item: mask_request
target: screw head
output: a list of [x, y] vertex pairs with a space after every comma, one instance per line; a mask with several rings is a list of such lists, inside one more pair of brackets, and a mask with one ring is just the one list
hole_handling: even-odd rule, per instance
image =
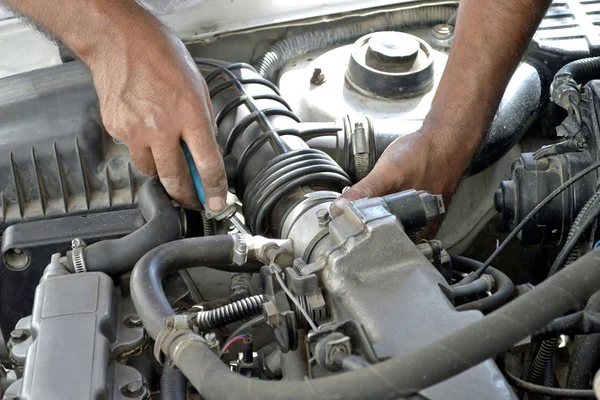
[[84, 240], [82, 240], [78, 238], [74, 238], [71, 242], [71, 245], [72, 249], [83, 247], [85, 245], [83, 241]]
[[144, 386], [142, 382], [140, 381], [134, 381], [125, 385], [121, 390], [123, 394], [124, 395], [128, 397], [133, 398], [141, 396], [144, 392]]
[[321, 68], [315, 68], [313, 72], [313, 74], [310, 81], [312, 84], [319, 85], [325, 82], [325, 76]]
[[331, 218], [331, 217], [328, 210], [326, 209], [321, 209], [316, 212], [316, 216], [320, 226], [324, 226], [330, 222]]
[[435, 25], [432, 29], [432, 33], [434, 37], [441, 40], [448, 39], [453, 36], [454, 31], [454, 27], [453, 25], [445, 24], [437, 24], [439, 25]]
[[142, 327], [143, 325], [142, 321], [141, 320], [137, 314], [133, 314], [125, 317], [124, 322], [125, 325], [132, 328], [135, 327]]
[[10, 339], [14, 342], [21, 342], [28, 338], [30, 333], [26, 330], [22, 329], [14, 329], [10, 334]]

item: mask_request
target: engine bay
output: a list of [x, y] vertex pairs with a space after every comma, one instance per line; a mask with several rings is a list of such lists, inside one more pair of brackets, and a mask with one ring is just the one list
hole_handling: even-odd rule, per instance
[[[209, 90], [230, 190], [228, 205], [221, 213], [183, 209], [169, 197], [157, 177], [146, 177], [134, 168], [126, 145], [111, 138], [103, 128], [91, 74], [85, 65], [65, 52], [62, 64], [0, 78], [0, 230], [2, 237], [0, 279], [0, 397], [4, 400], [77, 399], [367, 399], [489, 399], [596, 398], [593, 388], [600, 361], [600, 270], [598, 266], [600, 183], [600, 3], [567, 0], [553, 3], [507, 88], [491, 126], [449, 205], [440, 194], [414, 190], [346, 203], [338, 216], [331, 215], [330, 206], [347, 187], [367, 176], [389, 143], [419, 129], [430, 107], [452, 45], [457, 6], [456, 2], [429, 2], [322, 23], [261, 30], [250, 35], [232, 35], [188, 46]], [[436, 238], [429, 238], [423, 229], [441, 222]]]

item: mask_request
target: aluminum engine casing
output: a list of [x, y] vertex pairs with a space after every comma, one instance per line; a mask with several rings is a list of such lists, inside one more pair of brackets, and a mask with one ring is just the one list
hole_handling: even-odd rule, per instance
[[[123, 317], [132, 314], [115, 289], [111, 278], [99, 271], [82, 274], [69, 274], [42, 279], [36, 290], [32, 315], [19, 321], [16, 327], [31, 333], [27, 340], [9, 342], [13, 363], [23, 366], [23, 377], [8, 388], [3, 399], [12, 399], [15, 394], [21, 400], [109, 399], [114, 400], [143, 399], [147, 394], [143, 378], [136, 369], [114, 361], [135, 349], [144, 347], [145, 337], [142, 326], [125, 326]], [[131, 383], [135, 386], [139, 384], [141, 391], [139, 396], [125, 396], [122, 388]]]
[[[320, 257], [314, 253], [322, 251], [322, 257], [326, 257], [326, 265], [322, 271], [321, 278], [333, 319], [337, 321], [354, 320], [362, 324], [379, 360], [417, 350], [483, 317], [479, 311], [457, 312], [440, 288], [447, 285], [441, 274], [425, 257], [407, 236], [398, 220], [375, 199], [349, 203], [345, 208], [345, 213], [329, 223], [329, 232], [313, 250], [311, 259]], [[499, 399], [517, 398], [491, 359], [448, 380], [422, 391], [423, 396], [429, 399]]]

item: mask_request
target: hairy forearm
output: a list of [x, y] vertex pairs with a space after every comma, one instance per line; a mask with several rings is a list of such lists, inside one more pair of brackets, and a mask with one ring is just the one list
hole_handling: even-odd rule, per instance
[[96, 57], [106, 57], [121, 46], [125, 46], [134, 41], [136, 36], [141, 37], [164, 28], [155, 18], [141, 7], [133, 0], [11, 0], [0, 0], [4, 4], [31, 20], [58, 39], [67, 46], [85, 62], [90, 65]]
[[453, 45], [447, 65], [422, 131], [440, 145], [447, 154], [451, 154], [459, 177], [478, 147], [494, 116], [503, 93], [509, 80], [516, 68], [532, 36], [551, 1], [547, 0], [461, 0]]

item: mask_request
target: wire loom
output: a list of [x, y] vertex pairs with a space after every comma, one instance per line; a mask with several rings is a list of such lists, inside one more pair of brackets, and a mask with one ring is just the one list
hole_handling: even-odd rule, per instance
[[[309, 148], [291, 150], [281, 138], [285, 135], [299, 136], [303, 139], [326, 135], [335, 135], [342, 128], [328, 127], [305, 130], [290, 128], [276, 129], [268, 117], [285, 116], [298, 123], [302, 122], [292, 111], [288, 103], [281, 97], [278, 89], [272, 82], [260, 77], [254, 68], [248, 64], [239, 63], [222, 66], [210, 60], [195, 59], [196, 64], [216, 68], [205, 77], [207, 85], [219, 77], [226, 80], [211, 88], [210, 93], [211, 99], [232, 88], [239, 95], [223, 107], [216, 115], [216, 123], [219, 128], [226, 116], [244, 105], [250, 113], [236, 123], [229, 133], [224, 146], [224, 156], [230, 155], [235, 142], [251, 124], [256, 123], [263, 132], [250, 142], [237, 161], [236, 177], [241, 177], [249, 159], [264, 145], [269, 143], [276, 155], [261, 168], [249, 184], [245, 188], [240, 178], [236, 180], [236, 192], [243, 201], [244, 213], [250, 230], [255, 234], [262, 234], [269, 229], [268, 217], [279, 202], [289, 197], [300, 187], [304, 191], [312, 191], [311, 187], [325, 187], [329, 190], [341, 191], [344, 187], [351, 185], [351, 181], [347, 174], [330, 156], [319, 150]], [[253, 96], [248, 91], [245, 85], [264, 85], [274, 93]], [[278, 102], [282, 108], [260, 108], [256, 101], [266, 99]], [[235, 70], [251, 70], [257, 77], [246, 78], [236, 75]]]

